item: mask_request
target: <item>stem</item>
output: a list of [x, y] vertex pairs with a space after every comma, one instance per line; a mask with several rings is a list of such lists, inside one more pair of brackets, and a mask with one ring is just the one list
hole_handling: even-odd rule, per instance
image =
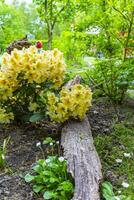
[[131, 32], [132, 30], [133, 21], [134, 15], [134, 11], [132, 11], [132, 15], [130, 21], [128, 29], [128, 32], [126, 33], [128, 33], [125, 44], [124, 51], [124, 59], [123, 57], [124, 62], [125, 62], [127, 54], [126, 49], [128, 46], [129, 41]]

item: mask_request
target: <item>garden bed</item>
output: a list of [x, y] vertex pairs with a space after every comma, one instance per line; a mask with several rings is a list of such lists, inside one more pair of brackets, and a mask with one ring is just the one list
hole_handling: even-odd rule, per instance
[[[39, 197], [33, 193], [31, 187], [27, 184], [25, 182], [23, 177], [26, 173], [30, 171], [33, 164], [40, 158], [41, 158], [41, 154], [40, 149], [35, 145], [40, 141], [44, 139], [49, 136], [54, 136], [57, 141], [61, 137], [55, 132], [51, 132], [50, 129], [43, 128], [31, 126], [23, 127], [22, 128], [11, 125], [1, 128], [0, 135], [0, 144], [2, 144], [3, 140], [9, 136], [11, 137], [10, 142], [8, 146], [7, 163], [7, 172], [1, 170], [0, 177], [0, 199], [3, 200], [32, 200], [41, 200], [41, 197]], [[93, 103], [93, 107], [88, 114], [89, 121], [91, 126], [94, 138], [99, 135], [101, 138], [101, 135], [108, 135], [112, 132], [111, 127], [115, 114], [111, 106], [105, 103], [104, 99], [100, 99], [99, 101]], [[122, 121], [127, 119], [128, 117], [125, 113], [129, 113], [129, 117], [131, 118], [131, 122], [133, 120], [131, 116], [134, 114], [133, 105], [134, 107], [134, 102], [132, 100], [128, 102], [119, 107], [119, 111]], [[44, 149], [45, 155], [47, 154], [45, 147]], [[113, 170], [114, 172], [114, 165]], [[106, 176], [106, 170], [105, 173]]]

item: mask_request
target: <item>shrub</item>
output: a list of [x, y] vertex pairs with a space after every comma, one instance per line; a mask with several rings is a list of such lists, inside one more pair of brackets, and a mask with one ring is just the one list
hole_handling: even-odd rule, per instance
[[134, 75], [133, 64], [133, 60], [129, 59], [124, 62], [124, 61], [117, 59], [102, 59], [104, 60], [99, 60], [95, 65], [95, 67], [90, 70], [88, 75], [93, 81], [95, 88], [101, 91], [101, 94], [108, 97], [112, 103], [121, 103], [123, 100], [125, 96], [128, 89], [133, 87], [133, 79]]
[[[31, 46], [29, 49], [17, 50], [12, 51], [11, 55], [6, 53], [3, 56], [2, 61], [2, 65], [0, 71], [0, 123], [8, 122], [13, 119], [18, 120], [24, 119], [26, 122], [29, 118], [31, 122], [33, 122], [42, 119], [45, 117], [49, 117], [53, 120], [60, 121], [64, 121], [71, 117], [78, 118], [82, 118], [87, 110], [91, 104], [91, 92], [89, 88], [81, 85], [74, 86], [74, 87], [66, 92], [68, 93], [67, 98], [71, 98], [73, 102], [73, 112], [71, 116], [70, 114], [71, 108], [66, 106], [65, 100], [61, 99], [60, 96], [65, 90], [62, 86], [64, 82], [65, 73], [66, 69], [66, 65], [64, 61], [63, 54], [57, 49], [49, 51], [38, 50], [35, 46]], [[55, 108], [56, 109], [52, 110], [52, 100], [50, 100], [50, 96], [52, 97], [53, 94], [53, 98], [57, 99], [57, 102], [55, 102]], [[67, 111], [63, 117], [63, 109]], [[77, 94], [81, 99], [78, 101]], [[75, 108], [78, 108], [81, 107], [81, 110]], [[83, 104], [83, 106], [80, 105]]]

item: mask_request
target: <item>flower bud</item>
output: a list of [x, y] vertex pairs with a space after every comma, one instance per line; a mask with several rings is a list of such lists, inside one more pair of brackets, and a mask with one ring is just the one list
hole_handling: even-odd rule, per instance
[[42, 42], [38, 41], [36, 44], [36, 46], [38, 49], [42, 48], [43, 44], [42, 46]]

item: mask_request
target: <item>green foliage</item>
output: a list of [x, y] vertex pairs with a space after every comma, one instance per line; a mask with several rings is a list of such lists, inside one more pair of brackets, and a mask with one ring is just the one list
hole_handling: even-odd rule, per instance
[[119, 200], [117, 199], [122, 200], [132, 200], [130, 196], [128, 197], [123, 195], [115, 196], [115, 193], [113, 191], [113, 187], [111, 183], [107, 181], [105, 181], [102, 185], [102, 194], [105, 200]]
[[[134, 199], [133, 187], [134, 182], [134, 178], [132, 175], [134, 168], [133, 154], [134, 150], [134, 129], [132, 117], [130, 116], [131, 120], [124, 122], [124, 124], [118, 124], [114, 125], [113, 130], [113, 132], [109, 135], [104, 135], [103, 137], [98, 135], [95, 139], [95, 145], [97, 149], [97, 151], [101, 159], [102, 166], [103, 168], [104, 178], [108, 181], [112, 182], [114, 185], [113, 190], [112, 187], [106, 184], [103, 190], [103, 194], [106, 200], [110, 200], [110, 198], [108, 199], [107, 195], [112, 195], [114, 190], [114, 196], [118, 196], [122, 200], [126, 200], [127, 198], [130, 200]], [[128, 188], [123, 187], [121, 183], [126, 182], [130, 185], [129, 186]], [[117, 163], [116, 159], [121, 159], [122, 161], [121, 163]], [[109, 171], [112, 174], [109, 178], [107, 175]], [[127, 158], [125, 154], [126, 152], [129, 156]], [[120, 194], [117, 192], [120, 191]]]
[[106, 200], [116, 200], [113, 190], [113, 188], [110, 182], [104, 182], [102, 185], [102, 194], [105, 199]]
[[9, 143], [10, 139], [10, 137], [6, 138], [8, 139], [4, 139], [4, 141], [2, 147], [0, 147], [0, 168], [4, 168], [6, 164], [6, 159], [7, 151], [7, 147]]
[[[133, 73], [134, 69], [133, 48], [133, 34], [134, 14], [134, 9], [132, 0], [111, 1], [107, 0], [102, 1], [98, 0], [85, 2], [82, 3], [80, 0], [80, 6], [78, 11], [75, 17], [75, 22], [73, 27], [75, 36], [78, 31], [89, 34], [91, 39], [88, 40], [88, 45], [84, 46], [86, 42], [82, 45], [85, 54], [90, 55], [96, 56], [98, 54], [102, 54], [103, 58], [92, 71], [92, 76], [89, 72], [89, 77], [91, 82], [95, 84], [95, 89], [101, 91], [101, 95], [107, 96], [113, 103], [117, 103], [122, 102], [126, 94], [127, 90], [133, 87]], [[90, 5], [89, 11], [87, 11], [85, 7], [87, 4]], [[96, 29], [95, 33], [93, 33], [93, 29]], [[75, 54], [76, 56], [79, 54]]]
[[112, 102], [117, 103], [121, 103], [124, 98], [126, 94], [127, 90], [132, 88], [134, 83], [133, 82], [134, 73], [133, 66], [133, 61], [128, 59], [125, 62], [121, 60], [115, 59], [102, 59], [95, 64], [95, 67], [88, 71], [90, 72], [86, 74], [88, 75], [88, 76], [93, 83], [96, 89], [101, 91], [101, 94], [107, 96], [111, 101]]
[[[79, 62], [79, 66], [81, 63], [80, 63], [82, 59], [81, 57], [86, 54], [87, 54], [87, 50], [89, 47], [91, 39], [91, 36], [83, 32], [78, 32], [68, 31], [70, 30], [62, 32], [59, 39], [59, 36], [55, 37], [53, 43], [53, 47], [58, 47], [64, 53], [65, 57], [68, 62], [68, 64], [76, 65], [76, 67]], [[70, 61], [72, 62], [69, 62]]]
[[36, 165], [33, 167], [33, 171], [34, 175], [27, 174], [25, 177], [25, 181], [29, 183], [30, 182], [34, 183], [33, 184], [33, 190], [35, 193], [39, 193], [42, 194], [43, 198], [46, 199], [68, 200], [72, 197], [73, 191], [73, 187], [72, 180], [70, 176], [67, 172], [67, 164], [65, 160], [61, 160], [61, 159], [55, 156], [47, 156], [49, 157], [45, 160], [43, 159], [38, 161]]
[[73, 1], [63, 0], [65, 1], [55, 0], [34, 0], [37, 6], [37, 10], [39, 14], [41, 19], [45, 22], [46, 27], [47, 39], [48, 39], [47, 44], [48, 49], [51, 49], [52, 47], [52, 41], [55, 27], [58, 21], [63, 22], [64, 20], [68, 21], [73, 14]]
[[38, 38], [38, 34], [40, 31], [40, 35], [42, 38], [42, 30], [41, 25], [36, 23], [38, 16], [36, 12], [35, 13], [35, 8], [31, 6], [32, 7], [27, 8], [24, 4], [22, 4], [19, 6], [3, 4], [1, 2], [0, 7], [0, 36], [1, 34], [0, 41], [0, 48], [2, 52], [6, 49], [7, 46], [15, 40], [22, 38], [29, 33], [34, 34], [34, 36]]
[[45, 140], [43, 142], [43, 144], [47, 145], [51, 143], [55, 143], [55, 139], [54, 141], [51, 137], [49, 137], [45, 138]]

